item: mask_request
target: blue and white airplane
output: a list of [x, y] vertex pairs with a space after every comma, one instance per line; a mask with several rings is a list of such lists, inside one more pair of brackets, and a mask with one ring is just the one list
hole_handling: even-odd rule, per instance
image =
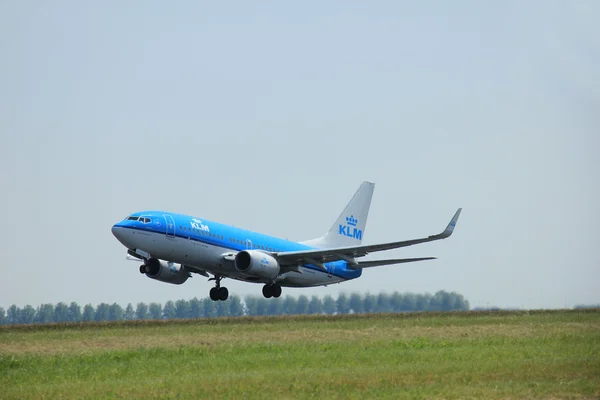
[[149, 278], [173, 284], [183, 284], [194, 272], [215, 281], [215, 286], [210, 291], [210, 298], [214, 301], [228, 299], [228, 290], [220, 284], [223, 278], [264, 284], [262, 291], [265, 298], [280, 297], [283, 287], [302, 287], [323, 286], [342, 282], [360, 277], [364, 268], [434, 259], [435, 257], [394, 259], [360, 262], [356, 259], [372, 252], [394, 249], [447, 238], [452, 234], [461, 211], [460, 207], [444, 231], [439, 234], [417, 239], [369, 245], [361, 245], [375, 183], [363, 182], [342, 213], [324, 236], [303, 242], [295, 242], [189, 216], [161, 211], [144, 211], [134, 213], [112, 227], [112, 233], [128, 250], [128, 258], [144, 261], [138, 270]]

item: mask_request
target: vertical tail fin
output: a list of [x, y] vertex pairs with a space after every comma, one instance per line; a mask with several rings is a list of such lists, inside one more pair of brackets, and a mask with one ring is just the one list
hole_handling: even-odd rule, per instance
[[323, 236], [319, 238], [303, 242], [301, 243], [319, 248], [327, 248], [353, 246], [361, 244], [364, 234], [375, 183], [365, 181], [361, 185], [344, 210], [327, 233]]

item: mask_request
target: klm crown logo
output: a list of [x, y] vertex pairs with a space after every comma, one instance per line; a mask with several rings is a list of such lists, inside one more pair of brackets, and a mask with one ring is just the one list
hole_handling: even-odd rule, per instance
[[342, 235], [359, 240], [362, 240], [362, 234], [363, 234], [362, 230], [356, 228], [359, 219], [355, 219], [352, 214], [351, 216], [345, 218], [346, 225], [340, 224], [338, 234]]

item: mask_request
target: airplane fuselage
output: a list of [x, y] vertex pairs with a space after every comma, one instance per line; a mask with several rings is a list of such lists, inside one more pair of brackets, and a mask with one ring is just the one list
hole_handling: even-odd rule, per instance
[[[144, 211], [135, 213], [113, 226], [112, 231], [115, 237], [129, 250], [167, 261], [180, 264], [192, 272], [203, 272], [247, 282], [268, 283], [273, 280], [245, 274], [236, 269], [233, 260], [236, 253], [245, 250], [257, 250], [266, 254], [306, 250], [314, 248], [303, 244], [190, 216], [160, 211]], [[298, 265], [294, 270], [284, 271], [276, 279], [277, 285], [290, 287], [305, 287], [327, 285], [357, 278], [362, 275], [362, 270], [349, 268], [346, 261], [336, 261], [322, 264], [325, 268], [309, 264]]]

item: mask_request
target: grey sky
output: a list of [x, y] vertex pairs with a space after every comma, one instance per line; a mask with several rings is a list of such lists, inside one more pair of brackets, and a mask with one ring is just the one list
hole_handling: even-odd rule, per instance
[[[439, 260], [367, 270], [359, 280], [325, 288], [284, 290], [284, 294], [397, 291], [434, 292], [441, 289], [463, 293], [473, 304], [521, 307], [567, 307], [580, 303], [600, 303], [600, 263], [597, 228], [600, 224], [600, 72], [600, 3], [594, 1], [412, 2], [212, 2], [0, 2], [0, 171], [5, 228], [1, 230], [0, 306], [76, 301], [81, 303], [159, 301], [206, 296], [211, 285], [199, 276], [178, 287], [141, 277], [134, 262], [124, 261], [125, 249], [112, 237], [109, 227], [132, 211], [164, 208], [296, 240], [310, 239], [326, 231], [363, 180], [377, 182], [364, 243], [408, 239], [442, 231], [457, 207], [465, 208], [452, 239], [378, 254], [372, 257], [439, 256]], [[260, 294], [261, 286], [228, 281], [232, 295]]]

